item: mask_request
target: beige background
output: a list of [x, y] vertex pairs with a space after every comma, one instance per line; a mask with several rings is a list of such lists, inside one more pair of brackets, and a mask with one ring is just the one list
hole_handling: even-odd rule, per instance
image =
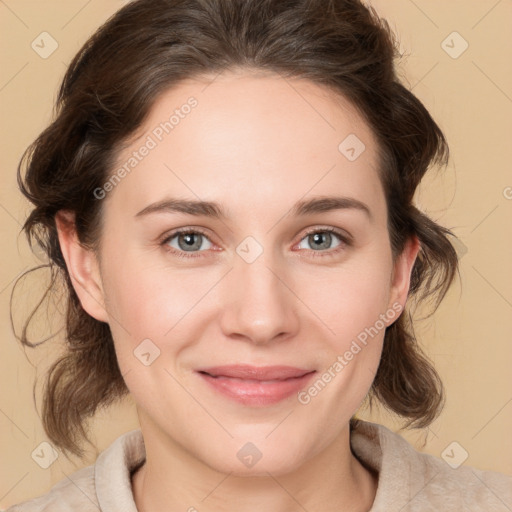
[[[455, 440], [454, 458], [468, 452], [467, 465], [512, 474], [511, 436], [512, 426], [512, 390], [510, 372], [512, 360], [512, 240], [510, 234], [512, 206], [512, 129], [512, 34], [510, 30], [512, 4], [511, 0], [374, 0], [370, 3], [387, 19], [400, 37], [402, 49], [409, 55], [400, 65], [400, 72], [413, 92], [423, 101], [446, 134], [451, 148], [451, 163], [444, 173], [434, 175], [421, 187], [417, 203], [435, 219], [455, 231], [463, 243], [457, 247], [461, 257], [461, 283], [456, 283], [435, 316], [417, 325], [424, 346], [440, 372], [448, 391], [445, 411], [428, 431], [402, 434], [419, 449], [438, 456]], [[15, 171], [22, 152], [50, 120], [57, 87], [72, 56], [103, 21], [124, 4], [120, 1], [77, 0], [59, 1], [0, 0], [1, 67], [0, 87], [2, 160], [0, 180], [0, 233], [2, 241], [2, 264], [0, 270], [0, 325], [2, 336], [0, 419], [1, 443], [0, 508], [43, 493], [75, 469], [94, 461], [96, 454], [91, 448], [87, 461], [69, 461], [61, 454], [48, 470], [37, 466], [30, 454], [46, 439], [31, 395], [34, 377], [41, 376], [55, 349], [50, 346], [24, 351], [14, 337], [9, 322], [9, 300], [14, 278], [22, 271], [41, 262], [29, 252], [24, 235], [18, 235], [29, 206], [17, 189]], [[98, 414], [91, 432], [100, 452], [120, 434], [138, 426], [131, 400]], [[38, 299], [45, 280], [45, 272], [37, 272], [22, 286], [17, 298], [15, 319]], [[58, 42], [58, 49], [45, 60], [31, 48], [31, 42], [45, 30]], [[455, 30], [470, 46], [457, 58], [450, 57], [441, 44]], [[398, 426], [392, 418], [363, 412], [363, 417], [379, 421], [396, 430]], [[446, 41], [453, 53], [461, 48], [462, 40], [452, 36]], [[43, 339], [50, 330], [41, 328], [35, 339]], [[49, 313], [55, 327], [59, 328], [58, 317]]]

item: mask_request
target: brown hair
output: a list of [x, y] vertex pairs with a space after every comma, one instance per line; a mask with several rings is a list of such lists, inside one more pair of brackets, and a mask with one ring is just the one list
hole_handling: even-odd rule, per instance
[[[379, 142], [381, 176], [388, 208], [388, 229], [394, 258], [401, 253], [408, 238], [416, 235], [422, 245], [412, 272], [409, 297], [418, 303], [435, 298], [435, 311], [458, 272], [458, 257], [447, 236], [453, 233], [428, 218], [413, 205], [413, 193], [430, 165], [448, 163], [448, 148], [442, 132], [419, 100], [398, 80], [393, 61], [399, 56], [394, 36], [385, 20], [380, 19], [374, 9], [356, 0], [138, 0], [124, 6], [93, 34], [70, 64], [59, 90], [54, 120], [25, 151], [18, 167], [18, 180], [22, 193], [35, 205], [23, 227], [32, 247], [34, 238], [48, 256], [53, 286], [62, 278], [67, 295], [66, 352], [54, 362], [47, 375], [44, 389], [42, 422], [49, 439], [64, 450], [81, 456], [80, 440], [88, 440], [84, 423], [96, 410], [129, 393], [118, 366], [109, 325], [92, 318], [83, 309], [71, 283], [59, 244], [55, 220], [57, 210], [74, 210], [79, 242], [96, 251], [99, 245], [103, 201], [97, 201], [92, 192], [104, 183], [115, 161], [116, 152], [142, 124], [158, 95], [182, 81], [237, 68], [268, 71], [287, 77], [302, 78], [324, 86], [349, 99], [371, 127]], [[424, 427], [431, 423], [441, 410], [444, 390], [437, 373], [421, 351], [414, 334], [409, 301], [405, 312], [386, 331], [380, 365], [369, 395], [407, 420], [407, 426]], [[28, 340], [27, 329], [35, 310], [26, 321], [20, 339], [26, 346], [36, 346]], [[26, 160], [26, 175], [21, 178], [21, 167]]]

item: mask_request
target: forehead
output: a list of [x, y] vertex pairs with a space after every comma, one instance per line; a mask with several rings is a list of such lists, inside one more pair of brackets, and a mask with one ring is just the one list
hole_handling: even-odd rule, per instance
[[308, 194], [348, 193], [375, 202], [382, 193], [378, 172], [378, 149], [374, 135], [354, 106], [344, 97], [307, 80], [284, 78], [273, 73], [233, 72], [185, 81], [165, 91], [156, 101], [135, 138], [117, 157], [116, 168], [125, 167], [127, 176], [114, 191], [114, 195], [123, 196], [125, 204], [140, 208], [168, 192], [175, 196], [225, 201], [235, 208], [289, 198], [294, 202]]

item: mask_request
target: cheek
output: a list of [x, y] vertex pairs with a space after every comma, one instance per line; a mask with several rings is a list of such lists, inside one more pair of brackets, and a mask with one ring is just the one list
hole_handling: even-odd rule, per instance
[[[320, 288], [312, 288], [307, 300], [314, 305], [326, 328], [324, 350], [321, 357], [323, 372], [318, 376], [321, 380], [316, 387], [320, 391], [323, 381], [330, 388], [330, 392], [324, 394], [331, 407], [337, 410], [351, 410], [357, 408], [370, 386], [379, 365], [383, 341], [387, 325], [397, 318], [397, 312], [389, 307], [391, 264], [391, 258], [373, 258], [362, 259], [324, 278], [323, 293], [319, 292]], [[311, 389], [313, 395], [319, 391]]]
[[[115, 343], [120, 366], [133, 364], [133, 351], [146, 339], [152, 340], [160, 349], [166, 339], [173, 337], [172, 329], [184, 318], [191, 313], [194, 306], [207, 289], [206, 283], [203, 287], [197, 279], [189, 279], [188, 283], [169, 269], [152, 266], [141, 258], [134, 257], [127, 252], [122, 259], [111, 258], [105, 262], [103, 286], [112, 333]], [[172, 350], [178, 350], [178, 344], [173, 343]]]
[[386, 326], [382, 324], [381, 316], [386, 314], [390, 293], [390, 267], [382, 262], [375, 261], [371, 264], [365, 265], [354, 265], [332, 273], [324, 279], [324, 287], [311, 287], [308, 300], [316, 309], [331, 333], [330, 339], [335, 340], [336, 349], [341, 350], [348, 342], [376, 324], [379, 330], [383, 330]]
[[323, 314], [330, 331], [323, 339], [324, 343], [319, 345], [317, 352], [319, 360], [319, 373], [308, 388], [304, 389], [298, 397], [300, 403], [325, 412], [335, 430], [338, 421], [348, 421], [349, 417], [358, 409], [368, 392], [379, 366], [387, 323], [382, 318], [392, 318], [395, 312], [389, 313], [386, 300], [388, 296], [386, 286], [387, 280], [382, 278], [382, 274], [372, 272], [364, 274], [355, 273], [343, 280], [344, 289], [337, 292], [330, 288], [330, 296], [323, 301]]
[[208, 277], [200, 270], [193, 270], [168, 266], [159, 246], [152, 249], [142, 249], [133, 244], [125, 243], [123, 239], [130, 239], [130, 235], [113, 237], [104, 248], [105, 253], [102, 274], [105, 295], [107, 299], [109, 312], [128, 328], [139, 333], [146, 330], [145, 335], [154, 334], [160, 337], [171, 328], [176, 321], [185, 314], [208, 288], [203, 276]]

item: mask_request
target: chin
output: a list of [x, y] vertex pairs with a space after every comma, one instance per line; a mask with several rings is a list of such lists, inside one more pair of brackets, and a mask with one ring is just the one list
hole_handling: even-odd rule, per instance
[[[286, 447], [286, 453], [281, 452], [276, 447], [267, 445], [265, 448], [258, 449], [257, 444], [243, 441], [237, 441], [235, 450], [229, 449], [215, 453], [209, 452], [206, 457], [200, 457], [204, 462], [213, 469], [222, 473], [238, 477], [268, 477], [269, 473], [273, 476], [285, 475], [298, 469], [305, 460], [301, 457], [300, 452], [292, 447]], [[227, 443], [223, 446], [227, 449]]]

